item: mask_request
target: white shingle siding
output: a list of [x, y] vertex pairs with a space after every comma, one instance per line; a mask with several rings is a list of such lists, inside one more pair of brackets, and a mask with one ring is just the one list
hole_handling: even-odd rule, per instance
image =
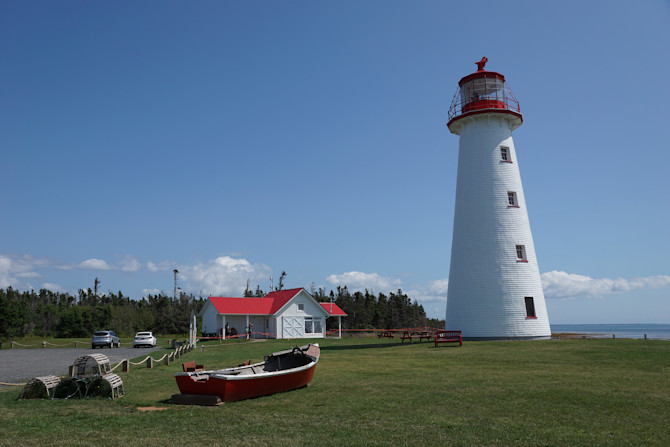
[[[456, 197], [446, 319], [446, 329], [462, 330], [465, 338], [548, 338], [551, 334], [540, 276], [512, 134], [512, 129], [519, 124], [518, 119], [502, 113], [489, 113], [463, 118], [452, 124], [451, 131], [460, 135]], [[533, 297], [536, 318], [527, 318], [524, 297]], [[517, 262], [516, 245], [525, 245], [527, 262]], [[519, 207], [509, 207], [508, 191], [516, 192]], [[500, 146], [508, 146], [511, 163], [502, 161]]]

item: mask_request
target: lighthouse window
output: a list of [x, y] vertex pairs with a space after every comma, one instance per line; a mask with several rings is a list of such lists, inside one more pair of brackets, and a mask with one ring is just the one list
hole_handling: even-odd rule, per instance
[[508, 205], [511, 207], [519, 207], [518, 203], [517, 198], [516, 192], [508, 192]]
[[524, 300], [525, 300], [525, 304], [527, 316], [526, 318], [536, 318], [536, 316], [533, 297], [525, 297]]
[[516, 245], [516, 249], [517, 261], [520, 262], [527, 262], [526, 251], [525, 246], [523, 245]]
[[501, 161], [510, 162], [512, 162], [509, 150], [509, 147], [502, 146], [500, 147], [501, 155]]

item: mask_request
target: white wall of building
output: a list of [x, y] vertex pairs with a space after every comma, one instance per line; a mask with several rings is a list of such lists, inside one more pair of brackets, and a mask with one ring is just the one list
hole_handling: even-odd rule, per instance
[[[316, 301], [303, 290], [302, 290], [277, 313], [277, 321], [279, 328], [277, 335], [278, 338], [324, 338], [327, 313]], [[311, 325], [312, 332], [308, 332]]]
[[[465, 338], [547, 338], [551, 334], [524, 194], [512, 133], [512, 126], [517, 124], [509, 115], [489, 113], [463, 118], [457, 129], [460, 136], [456, 198], [446, 320], [446, 329], [462, 330]], [[537, 318], [527, 318], [524, 297], [533, 297]], [[517, 262], [516, 245], [525, 245], [527, 262]], [[512, 163], [501, 161], [500, 146], [509, 148]], [[510, 207], [508, 203], [509, 191], [516, 193], [519, 207]]]
[[202, 318], [202, 332], [209, 333], [218, 333], [227, 323], [231, 329], [236, 328], [238, 335], [243, 335], [248, 322], [253, 323], [253, 332], [276, 334], [276, 338], [325, 338], [327, 311], [307, 293], [303, 289], [274, 315], [220, 315], [214, 305], [208, 300], [200, 314]]
[[218, 329], [221, 327], [217, 323], [217, 317], [218, 313], [215, 307], [211, 303], [210, 301], [207, 301], [204, 306], [200, 313], [202, 320], [202, 329], [201, 333], [218, 333]]

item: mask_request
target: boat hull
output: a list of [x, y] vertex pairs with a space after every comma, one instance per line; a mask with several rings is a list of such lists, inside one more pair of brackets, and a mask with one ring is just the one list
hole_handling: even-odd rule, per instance
[[[319, 350], [318, 345], [308, 345], [300, 348], [307, 357], [306, 364], [291, 368], [265, 372], [264, 368], [268, 368], [269, 361], [247, 366], [223, 370], [182, 373], [176, 373], [175, 378], [181, 394], [210, 395], [218, 395], [224, 403], [268, 395], [293, 390], [307, 386], [312, 381], [319, 356]], [[290, 358], [278, 356], [280, 363], [284, 358], [287, 363]]]

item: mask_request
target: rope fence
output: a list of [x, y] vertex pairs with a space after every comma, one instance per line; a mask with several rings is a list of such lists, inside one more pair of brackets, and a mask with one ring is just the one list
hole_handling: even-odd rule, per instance
[[70, 342], [63, 344], [57, 344], [45, 341], [39, 343], [31, 344], [24, 344], [14, 341], [10, 341], [10, 349], [17, 347], [22, 348], [28, 348], [39, 347], [43, 348], [52, 347], [67, 347], [72, 345], [76, 348], [81, 347], [78, 345], [90, 345], [90, 341], [76, 341]]

